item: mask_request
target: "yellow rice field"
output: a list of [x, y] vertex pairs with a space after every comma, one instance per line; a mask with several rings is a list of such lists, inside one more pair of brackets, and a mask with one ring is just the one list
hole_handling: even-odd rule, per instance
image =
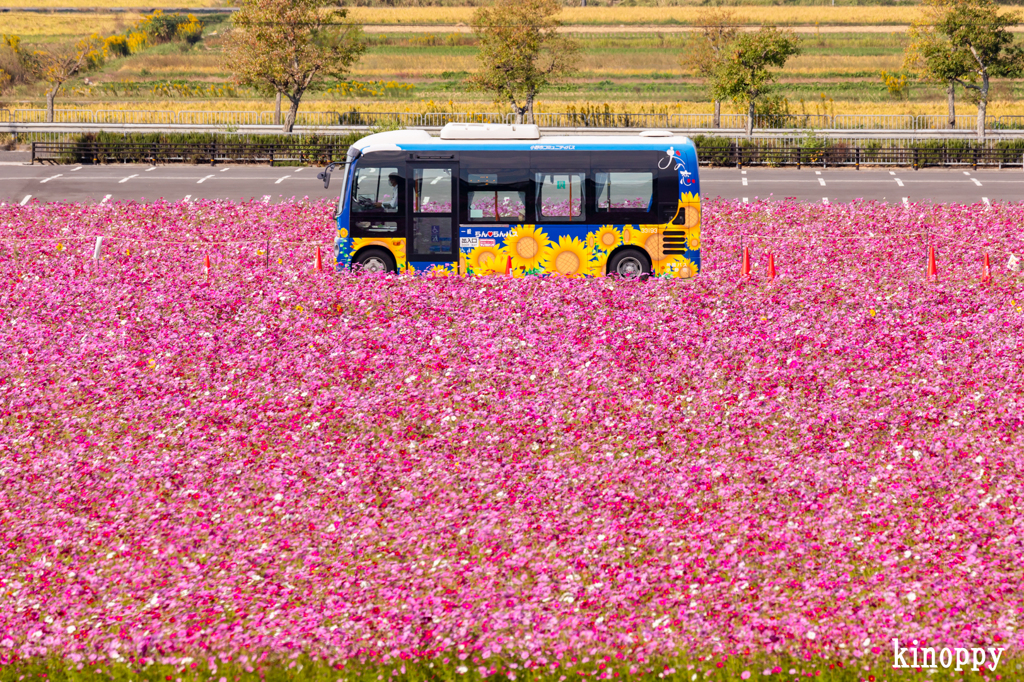
[[51, 14], [44, 14], [21, 12], [0, 13], [0, 33], [19, 35], [28, 40], [45, 36], [79, 36], [94, 33], [105, 35], [123, 30], [142, 18], [142, 13], [97, 14], [99, 13]]
[[[921, 16], [920, 8], [907, 6], [893, 7], [869, 6], [797, 6], [785, 7], [740, 6], [731, 8], [740, 22], [750, 24], [775, 23], [779, 25], [796, 24], [810, 24], [869, 25], [873, 24], [896, 25], [908, 24]], [[698, 10], [692, 7], [576, 7], [563, 10], [560, 17], [564, 23], [575, 25], [626, 25], [683, 24], [690, 23]], [[376, 8], [356, 7], [349, 10], [349, 16], [353, 21], [364, 24], [407, 25], [447, 25], [470, 24], [475, 9], [470, 7], [428, 7]]]
[[[440, 101], [356, 101], [307, 99], [303, 101], [301, 111], [376, 111], [420, 113], [430, 111], [465, 112], [493, 112], [506, 110], [485, 98]], [[135, 104], [77, 101], [73, 98], [61, 98], [58, 108], [100, 110], [192, 111], [273, 111], [273, 100], [207, 100], [196, 102], [168, 100], [147, 101]], [[835, 100], [827, 105], [837, 114], [946, 114], [945, 102], [925, 103], [892, 102], [882, 103], [845, 100]], [[680, 102], [672, 103], [607, 102], [608, 110], [617, 113], [711, 113], [711, 103]], [[546, 98], [537, 102], [535, 110], [542, 112], [563, 112], [573, 109], [577, 110], [604, 109], [606, 103], [597, 101], [561, 100]], [[989, 116], [1024, 115], [1024, 100], [995, 100], [989, 103]], [[960, 101], [958, 108], [959, 114], [973, 114], [976, 107]], [[11, 108], [40, 107], [40, 102], [32, 103], [10, 103]], [[726, 113], [742, 113], [741, 109], [725, 102], [722, 110]], [[805, 103], [807, 113], [816, 113], [815, 101]], [[791, 101], [790, 105], [792, 113], [800, 113], [800, 103]]]
[[180, 8], [193, 8], [230, 6], [235, 3], [220, 0], [4, 0], [2, 6], [12, 8], [37, 7], [84, 8], [138, 8], [143, 11], [161, 7]]

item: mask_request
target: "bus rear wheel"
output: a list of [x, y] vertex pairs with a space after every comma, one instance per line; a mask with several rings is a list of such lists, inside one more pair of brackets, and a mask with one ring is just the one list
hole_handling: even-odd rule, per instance
[[395, 273], [397, 269], [394, 259], [390, 254], [381, 249], [367, 249], [359, 253], [353, 260], [353, 270], [372, 274]]
[[651, 265], [649, 260], [641, 251], [634, 249], [626, 249], [615, 254], [608, 260], [607, 274], [624, 279], [643, 279], [651, 274]]

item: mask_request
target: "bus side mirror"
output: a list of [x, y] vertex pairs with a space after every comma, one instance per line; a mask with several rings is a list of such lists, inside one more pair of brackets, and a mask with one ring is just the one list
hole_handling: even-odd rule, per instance
[[317, 179], [323, 181], [325, 189], [329, 188], [331, 173], [329, 169], [326, 169], [317, 175]]
[[332, 170], [336, 166], [336, 162], [329, 162], [325, 169], [317, 175], [317, 179], [323, 180], [325, 189], [329, 188], [329, 184]]

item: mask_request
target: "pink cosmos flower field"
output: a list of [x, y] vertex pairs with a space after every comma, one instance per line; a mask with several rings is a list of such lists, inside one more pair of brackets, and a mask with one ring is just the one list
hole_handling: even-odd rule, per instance
[[[694, 281], [492, 277], [360, 276], [313, 269], [316, 245], [329, 254], [331, 205], [296, 201], [280, 205], [216, 203], [0, 206], [3, 325], [0, 337], [0, 675], [43, 660], [83, 674], [157, 666], [214, 681], [276, 665], [367, 666], [385, 675], [444, 669], [445, 678], [541, 678], [791, 679], [842, 670], [853, 679], [926, 679], [925, 673], [891, 669], [893, 637], [930, 646], [1007, 648], [996, 674], [1019, 678], [1023, 612], [1024, 278], [1004, 267], [1011, 255], [1024, 253], [1024, 207], [705, 202], [702, 273]], [[937, 247], [938, 282], [925, 279], [927, 247]], [[742, 248], [752, 250], [753, 275], [739, 276]], [[763, 275], [769, 248], [779, 271], [773, 282]], [[980, 281], [984, 254], [991, 255], [992, 282]]]

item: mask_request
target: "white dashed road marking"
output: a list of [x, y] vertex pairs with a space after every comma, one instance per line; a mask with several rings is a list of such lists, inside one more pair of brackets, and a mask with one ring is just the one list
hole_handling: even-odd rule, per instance
[[31, 198], [32, 195], [26, 195], [20, 203], [22, 206], [26, 205]]
[[900, 178], [895, 178], [895, 181], [899, 187], [904, 187], [904, 184]]
[[889, 171], [890, 175], [895, 176], [895, 172], [893, 171]]
[[824, 179], [819, 177], [818, 180], [821, 186], [826, 186], [826, 183]]
[[741, 170], [741, 175], [746, 175], [747, 173], [747, 171], [743, 170], [742, 172]]
[[110, 194], [108, 194], [104, 196], [100, 203], [103, 204], [104, 204], [110, 199], [112, 195]]
[[982, 197], [982, 201], [987, 205], [991, 205], [991, 203], [988, 197]]
[[264, 195], [262, 201], [262, 203], [267, 204], [269, 203], [271, 196], [272, 195]]
[[57, 178], [62, 177], [62, 174], [58, 174], [41, 180], [39, 184], [43, 184]]
[[201, 184], [206, 180], [210, 178], [214, 177], [214, 175], [207, 175], [197, 181], [197, 184]]
[[744, 204], [749, 203], [747, 197], [743, 197], [742, 200]]
[[973, 178], [972, 176], [971, 180], [978, 186], [982, 186], [982, 184], [977, 178]]
[[909, 199], [908, 197], [904, 197], [903, 196], [902, 201], [905, 206], [908, 206], [909, 204]]
[[73, 171], [71, 172], [77, 171], [82, 169], [82, 166], [78, 166], [70, 170]]
[[289, 177], [291, 177], [291, 175], [288, 175], [284, 176], [275, 181], [275, 184], [279, 184]]
[[964, 175], [969, 176], [970, 174], [971, 173], [967, 171], [963, 171]]
[[128, 181], [133, 178], [138, 177], [138, 174], [133, 174], [118, 181], [120, 185]]
[[224, 168], [219, 172], [225, 172], [231, 169], [229, 168]]
[[815, 171], [816, 176], [817, 175], [821, 175], [821, 171]]
[[748, 184], [748, 180], [746, 177], [742, 177], [741, 180], [743, 186], [747, 186]]
[[145, 172], [149, 172], [154, 170], [157, 168], [154, 166], [145, 170]]
[[186, 203], [190, 201], [192, 195], [190, 194], [186, 195], [185, 194], [184, 201]]
[[830, 202], [829, 201], [828, 197], [823, 197], [822, 201], [824, 205], [829, 205]]

